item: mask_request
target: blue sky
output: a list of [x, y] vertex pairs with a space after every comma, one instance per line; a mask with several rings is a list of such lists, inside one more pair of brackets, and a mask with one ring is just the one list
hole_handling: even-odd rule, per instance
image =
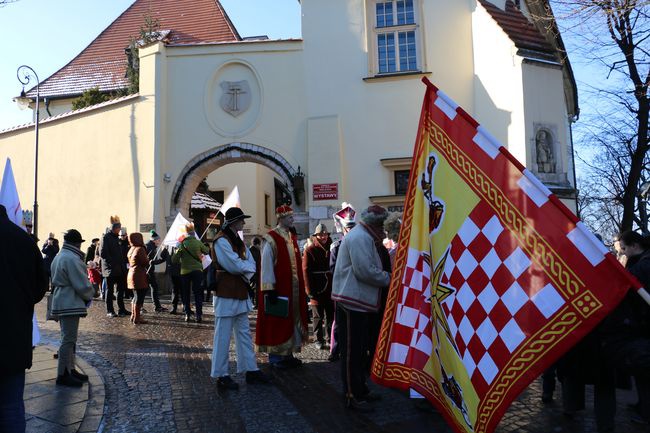
[[[24, 64], [31, 66], [42, 81], [62, 67], [87, 46], [99, 33], [132, 4], [134, 0], [19, 0], [0, 8], [0, 33], [2, 37], [2, 60], [0, 64], [0, 130], [16, 125], [31, 122], [31, 110], [20, 111], [12, 99], [20, 93], [22, 87], [16, 76], [17, 67]], [[242, 36], [253, 36], [265, 34], [272, 38], [300, 38], [300, 8], [297, 0], [221, 0], [222, 4]]]

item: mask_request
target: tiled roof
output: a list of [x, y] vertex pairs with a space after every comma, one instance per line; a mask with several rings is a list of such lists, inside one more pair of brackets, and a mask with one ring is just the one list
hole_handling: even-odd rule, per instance
[[517, 48], [551, 54], [555, 54], [555, 50], [535, 26], [514, 4], [511, 0], [506, 0], [506, 6], [504, 11], [487, 0], [479, 0], [480, 3], [514, 43]]
[[[40, 84], [40, 97], [60, 97], [77, 95], [90, 88], [97, 87], [102, 91], [112, 91], [128, 87], [126, 76], [127, 57], [124, 52], [132, 37], [139, 37], [139, 32], [144, 23], [144, 18], [147, 14], [159, 21], [159, 29], [170, 29], [169, 35], [164, 39], [170, 44], [184, 44], [204, 42], [224, 42], [241, 40], [240, 36], [218, 0], [137, 0], [124, 12], [78, 55], [62, 68]], [[28, 96], [35, 97], [35, 88], [28, 91]]]

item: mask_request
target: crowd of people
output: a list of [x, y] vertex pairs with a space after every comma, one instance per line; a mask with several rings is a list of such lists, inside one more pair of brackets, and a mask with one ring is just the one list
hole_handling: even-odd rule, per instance
[[[24, 369], [31, 365], [31, 346], [25, 343], [28, 328], [25, 319], [50, 285], [53, 291], [48, 299], [48, 317], [60, 321], [61, 339], [57, 385], [79, 387], [89, 378], [75, 369], [75, 351], [80, 318], [86, 316], [92, 298], [103, 298], [108, 318], [129, 317], [134, 326], [145, 324], [144, 298], [149, 294], [155, 313], [177, 314], [181, 302], [185, 321], [203, 322], [203, 303], [211, 298], [214, 312], [214, 338], [210, 373], [219, 389], [237, 390], [240, 386], [229, 374], [230, 340], [234, 337], [237, 371], [250, 384], [268, 384], [271, 380], [257, 366], [255, 351], [268, 354], [269, 365], [281, 371], [301, 367], [302, 361], [294, 354], [311, 341], [318, 350], [328, 351], [328, 361], [340, 363], [343, 398], [346, 408], [369, 413], [380, 396], [370, 391], [367, 381], [384, 311], [402, 217], [374, 204], [358, 214], [352, 206], [345, 204], [333, 217], [339, 237], [333, 241], [325, 223], [318, 223], [301, 250], [297, 237], [292, 208], [286, 205], [276, 208], [277, 225], [262, 239], [254, 237], [249, 248], [244, 242], [243, 229], [249, 216], [236, 206], [227, 210], [215, 240], [205, 244], [196, 234], [193, 224], [185, 225], [183, 235], [174, 247], [162, 247], [160, 235], [151, 230], [147, 243], [141, 233], [128, 233], [115, 215], [102, 238], [93, 238], [84, 254], [80, 248], [85, 239], [73, 228], [64, 233], [61, 248], [52, 233], [40, 250], [26, 233], [1, 221], [0, 230], [17, 250], [10, 254], [2, 249], [3, 266], [17, 266], [26, 271], [14, 278], [16, 303], [24, 307], [15, 323], [21, 323], [20, 332], [11, 336], [11, 345], [21, 354], [10, 361], [0, 356], [3, 372], [0, 402], [2, 414], [24, 386]], [[639, 399], [636, 408], [639, 420], [647, 423], [650, 410], [650, 307], [631, 290], [622, 303], [586, 338], [544, 375], [543, 402], [551, 402], [556, 373], [561, 378], [564, 410], [568, 417], [584, 407], [584, 384], [595, 383], [595, 401], [598, 432], [613, 432], [616, 404], [615, 387], [633, 376]], [[650, 282], [650, 243], [636, 232], [625, 232], [618, 239], [627, 269], [647, 287]], [[165, 264], [171, 285], [171, 311], [161, 304], [155, 266]], [[257, 308], [257, 322], [254, 340], [249, 325], [249, 313]], [[18, 265], [11, 262], [19, 252], [22, 259]], [[130, 312], [124, 302], [131, 298]], [[313, 336], [307, 335], [311, 320]], [[411, 397], [422, 397], [413, 391]]]

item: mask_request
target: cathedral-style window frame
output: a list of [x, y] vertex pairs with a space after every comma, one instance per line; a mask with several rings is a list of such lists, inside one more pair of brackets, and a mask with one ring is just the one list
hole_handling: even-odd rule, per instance
[[368, 9], [369, 65], [372, 75], [386, 75], [421, 72], [423, 67], [423, 54], [420, 18], [421, 0], [368, 0], [366, 4]]

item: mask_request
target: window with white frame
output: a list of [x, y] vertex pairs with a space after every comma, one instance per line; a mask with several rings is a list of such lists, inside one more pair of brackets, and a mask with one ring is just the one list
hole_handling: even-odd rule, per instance
[[374, 66], [376, 74], [386, 74], [420, 71], [420, 63], [418, 59], [418, 28], [416, 8], [418, 0], [371, 0], [373, 14], [374, 40], [372, 45], [374, 46]]

